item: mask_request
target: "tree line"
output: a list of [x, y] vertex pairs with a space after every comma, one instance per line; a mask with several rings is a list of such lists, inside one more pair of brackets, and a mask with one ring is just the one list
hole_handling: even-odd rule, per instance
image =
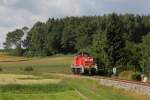
[[119, 15], [115, 13], [101, 16], [93, 16], [73, 17], [69, 17], [57, 19], [55, 18], [50, 18], [45, 22], [36, 22], [30, 30], [28, 27], [24, 27], [21, 29], [17, 29], [11, 32], [7, 33], [6, 41], [4, 44], [6, 50], [11, 54], [21, 56], [46, 56], [58, 54], [73, 54], [79, 52], [87, 52], [94, 56], [97, 60], [101, 66], [105, 67], [109, 66], [114, 67], [118, 67], [133, 68], [142, 72], [149, 74], [150, 72], [150, 15], [139, 15], [129, 14]]

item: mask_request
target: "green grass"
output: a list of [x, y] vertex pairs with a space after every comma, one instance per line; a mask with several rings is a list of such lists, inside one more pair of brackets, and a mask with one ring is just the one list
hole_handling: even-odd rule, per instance
[[[142, 98], [139, 96], [135, 96], [137, 95], [130, 92], [129, 94], [127, 91], [121, 89], [117, 89], [110, 87], [106, 87], [101, 85], [97, 85], [99, 84], [98, 82], [94, 80], [90, 80], [84, 79], [85, 80], [77, 79], [76, 80], [70, 81], [70, 85], [71, 83], [73, 87], [83, 95], [87, 97], [85, 98], [89, 98], [91, 100], [141, 100], [138, 98]], [[144, 100], [144, 98], [142, 99]]]
[[[26, 78], [20, 78], [20, 80], [30, 80], [51, 79], [58, 79], [62, 80], [58, 83], [42, 84], [34, 84], [24, 85], [14, 84], [4, 85], [0, 85], [0, 100], [150, 100], [149, 96], [139, 94], [135, 94], [134, 92], [122, 90], [123, 89], [117, 89], [112, 87], [108, 87], [100, 85], [98, 81], [84, 78], [81, 78], [81, 76], [75, 76], [77, 77], [71, 76], [68, 77], [64, 75], [63, 74], [66, 74], [70, 73], [70, 65], [72, 60], [72, 56], [55, 56], [43, 58], [34, 58], [16, 57], [10, 56], [3, 54], [1, 55], [0, 56], [0, 65], [3, 70], [0, 73], [1, 74], [7, 75], [9, 72], [10, 76], [12, 74], [28, 74], [36, 76], [40, 76], [36, 78], [32, 77]], [[29, 72], [24, 71], [24, 68], [28, 67], [29, 66], [33, 67], [34, 70]], [[64, 73], [61, 75], [58, 73]]]
[[99, 81], [83, 78], [78, 77], [74, 78], [61, 76], [58, 76], [60, 77], [52, 75], [52, 77], [59, 78], [63, 80], [60, 83], [56, 84], [47, 84], [37, 85], [10, 85], [0, 86], [0, 100], [150, 100], [149, 96], [145, 96], [126, 91], [121, 89], [116, 89], [112, 87], [108, 87], [100, 85], [98, 82]]
[[0, 86], [0, 92], [3, 93], [15, 93], [20, 94], [18, 93], [25, 94], [30, 94], [34, 93], [38, 94], [43, 93], [55, 93], [69, 91], [74, 89], [70, 88], [72, 87], [66, 86], [66, 84], [61, 83], [59, 84], [41, 84], [37, 85], [39, 84], [35, 85], [20, 85], [14, 84], [16, 85], [10, 85]]
[[63, 92], [52, 94], [47, 93], [33, 94], [14, 94], [10, 93], [4, 94], [0, 94], [0, 100], [85, 100], [85, 99], [81, 97], [74, 91], [65, 91], [67, 92]]

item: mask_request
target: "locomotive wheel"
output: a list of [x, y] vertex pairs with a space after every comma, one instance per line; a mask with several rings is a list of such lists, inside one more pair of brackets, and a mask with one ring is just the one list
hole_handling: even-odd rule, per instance
[[75, 68], [71, 68], [71, 72], [75, 74]]
[[71, 71], [75, 74], [80, 74], [80, 68], [73, 68], [73, 71]]
[[89, 75], [89, 70], [88, 69], [84, 69], [84, 73], [82, 74]]
[[79, 74], [79, 68], [76, 68], [76, 74]]
[[95, 68], [91, 68], [90, 71], [91, 71], [91, 75], [95, 75], [96, 73], [96, 69]]
[[74, 74], [77, 74], [77, 68], [74, 68], [75, 70]]
[[77, 74], [82, 74], [91, 75], [95, 75], [96, 73], [96, 69], [95, 68], [85, 69], [84, 68], [84, 73], [82, 68], [71, 68], [72, 73]]

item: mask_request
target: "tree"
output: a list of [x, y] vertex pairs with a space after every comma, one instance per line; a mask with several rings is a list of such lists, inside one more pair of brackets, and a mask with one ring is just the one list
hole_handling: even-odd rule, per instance
[[107, 41], [107, 52], [109, 60], [110, 63], [112, 67], [116, 67], [117, 65], [121, 65], [123, 61], [124, 57], [124, 52], [125, 42], [124, 37], [122, 33], [122, 26], [123, 26], [121, 21], [119, 17], [119, 16], [114, 13], [110, 15], [109, 14], [107, 21], [106, 33]]
[[6, 39], [6, 42], [3, 44], [5, 44], [5, 48], [10, 49], [14, 49], [14, 50], [13, 54], [16, 55], [22, 56], [21, 55], [23, 54], [22, 45], [22, 38], [24, 34], [23, 30], [19, 29], [14, 30], [16, 31], [8, 32]]
[[106, 34], [104, 33], [97, 33], [99, 34], [95, 34], [93, 41], [92, 46], [89, 52], [91, 53], [89, 54], [91, 54], [98, 60], [97, 63], [99, 63], [102, 68], [102, 66], [105, 67], [107, 66], [109, 62], [108, 61], [108, 57], [106, 51], [106, 43], [107, 39], [106, 38]]
[[[26, 27], [20, 29], [24, 34], [22, 38], [21, 36], [21, 41], [16, 43], [9, 39], [11, 36], [7, 35], [6, 40], [4, 44], [6, 48], [13, 50], [13, 46], [15, 49], [17, 46], [13, 44], [17, 44], [19, 49], [19, 45], [20, 43], [25, 56], [26, 55], [37, 56], [41, 55], [42, 56], [46, 56], [54, 54], [63, 53], [67, 54], [70, 53], [75, 53], [81, 51], [86, 51], [93, 50], [92, 54], [98, 58], [102, 58], [103, 52], [97, 50], [103, 49], [103, 47], [97, 45], [105, 40], [105, 39], [102, 38], [106, 37], [105, 45], [106, 47], [105, 53], [106, 53], [109, 60], [111, 66], [117, 66], [130, 64], [132, 66], [140, 66], [139, 63], [140, 52], [139, 45], [142, 41], [142, 37], [146, 35], [150, 30], [150, 16], [148, 15], [144, 16], [131, 14], [119, 15], [113, 13], [113, 14], [106, 15], [102, 16], [92, 16], [74, 17], [58, 18], [60, 19], [53, 18], [49, 18], [47, 22], [46, 23], [40, 22], [36, 22], [30, 30]], [[131, 42], [134, 45], [129, 46]], [[135, 48], [130, 48], [133, 46]]]
[[68, 26], [68, 27], [65, 28], [63, 33], [62, 36], [61, 41], [62, 49], [64, 53], [68, 53], [68, 52], [72, 53], [76, 51], [75, 49], [76, 39], [75, 41], [76, 37], [76, 33], [74, 32], [73, 28]]
[[92, 45], [92, 42], [94, 34], [96, 34], [97, 28], [96, 23], [93, 23], [95, 22], [88, 20], [91, 18], [87, 18], [87, 20], [80, 25], [77, 29], [77, 36], [76, 41], [77, 41], [75, 46], [78, 51], [86, 51], [89, 47], [90, 46]]
[[48, 24], [48, 32], [46, 40], [46, 48], [47, 48], [50, 53], [51, 51], [51, 54], [54, 54], [62, 52], [61, 51], [61, 41], [62, 33], [64, 28], [64, 24], [62, 20], [60, 20], [56, 19], [58, 20], [53, 20], [46, 24]]
[[135, 44], [134, 42], [126, 41], [126, 49], [128, 54], [126, 55], [128, 56], [127, 63], [128, 63], [127, 66], [130, 70], [133, 69], [136, 71], [141, 71], [140, 60], [141, 62], [141, 48], [139, 44]]
[[46, 51], [45, 46], [45, 42], [47, 35], [46, 37], [47, 33], [46, 35], [46, 30], [45, 23], [37, 22], [34, 26], [29, 32], [26, 40], [26, 44], [28, 51], [29, 49], [28, 53], [32, 52], [30, 53], [33, 53], [30, 55], [35, 55], [40, 56], [47, 55], [45, 49]]
[[150, 65], [149, 67], [150, 63], [150, 47], [149, 49], [150, 45], [150, 33], [148, 34], [143, 38], [143, 42], [140, 44], [142, 56], [141, 63], [142, 69], [143, 67], [143, 72], [149, 76], [150, 76]]
[[24, 34], [22, 30], [18, 29], [14, 30], [16, 31], [10, 32], [8, 33], [6, 37], [6, 47], [9, 48], [13, 48], [14, 47], [15, 48], [21, 45], [21, 38], [22, 38]]

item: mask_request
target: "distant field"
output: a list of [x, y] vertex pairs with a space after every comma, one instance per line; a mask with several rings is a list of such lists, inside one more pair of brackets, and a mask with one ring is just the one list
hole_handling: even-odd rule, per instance
[[70, 73], [70, 66], [72, 61], [72, 57], [71, 55], [65, 56], [61, 55], [63, 56], [54, 56], [42, 58], [43, 57], [26, 58], [28, 57], [19, 57], [9, 56], [5, 54], [0, 54], [0, 65], [3, 69], [3, 73], [24, 73], [23, 70], [26, 67], [33, 67], [35, 73], [40, 73], [44, 72], [44, 73], [48, 72], [59, 73]]
[[[35, 58], [17, 57], [9, 56], [5, 54], [0, 54], [0, 68], [1, 66], [2, 70], [0, 73], [0, 100], [150, 100], [150, 97], [145, 95], [136, 94], [132, 92], [127, 91], [120, 89], [116, 89], [112, 87], [108, 87], [100, 85], [98, 81], [85, 78], [81, 76], [67, 75], [70, 71], [70, 65], [72, 60], [72, 56], [71, 55], [65, 56], [55, 56], [42, 58], [36, 57]], [[25, 68], [29, 66], [32, 66], [34, 70], [30, 72], [25, 72], [24, 69]]]

